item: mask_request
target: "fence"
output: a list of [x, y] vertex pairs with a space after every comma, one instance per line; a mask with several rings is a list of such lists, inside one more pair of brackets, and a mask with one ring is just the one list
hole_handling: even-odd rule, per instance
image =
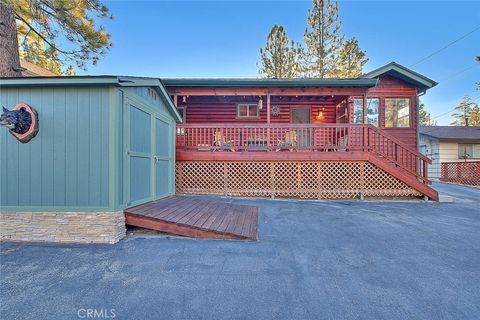
[[480, 161], [473, 162], [445, 162], [441, 163], [441, 175], [440, 180], [446, 182], [450, 182], [455, 183], [472, 185], [476, 186], [480, 186]]

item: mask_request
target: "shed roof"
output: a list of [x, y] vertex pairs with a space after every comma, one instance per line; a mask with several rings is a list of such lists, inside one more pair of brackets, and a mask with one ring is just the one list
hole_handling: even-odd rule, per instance
[[0, 78], [0, 87], [12, 87], [25, 86], [29, 87], [50, 86], [108, 86], [131, 87], [151, 87], [155, 88], [157, 92], [171, 114], [178, 123], [182, 121], [181, 117], [166, 90], [162, 82], [158, 78], [138, 77], [123, 76], [101, 75], [99, 76], [67, 76], [45, 77], [27, 77], [5, 78]]
[[413, 85], [423, 92], [439, 84], [433, 80], [410, 69], [397, 63], [392, 61], [388, 64], [365, 74], [364, 77], [369, 78], [376, 78], [382, 75], [389, 75], [402, 80]]
[[419, 133], [425, 135], [436, 138], [440, 140], [449, 141], [459, 141], [480, 142], [480, 127], [476, 127], [470, 126], [469, 127], [463, 126], [419, 126]]

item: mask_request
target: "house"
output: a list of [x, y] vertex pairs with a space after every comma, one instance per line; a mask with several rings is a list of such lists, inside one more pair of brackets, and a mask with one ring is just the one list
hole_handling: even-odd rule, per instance
[[0, 82], [0, 103], [18, 114], [28, 112], [21, 122], [29, 122], [24, 132], [14, 132], [8, 121], [1, 121], [11, 129], [0, 128], [0, 197], [1, 239], [11, 240], [86, 242], [115, 242], [125, 234], [124, 210], [175, 194], [208, 194], [257, 197], [316, 199], [423, 197], [438, 200], [438, 193], [429, 186], [428, 167], [431, 160], [417, 151], [418, 120], [418, 96], [437, 84], [432, 80], [393, 62], [357, 79], [167, 79], [109, 76], [2, 78]]
[[440, 179], [442, 176], [442, 163], [480, 162], [480, 127], [452, 126], [419, 126], [419, 132], [420, 136], [419, 141], [419, 150], [431, 159], [432, 163], [429, 168], [429, 177], [433, 179]]
[[238, 196], [285, 197], [313, 199], [333, 199], [344, 198], [420, 196], [437, 199], [437, 194], [429, 185], [427, 170], [430, 160], [417, 151], [418, 119], [418, 96], [438, 83], [396, 63], [392, 62], [359, 78], [353, 79], [166, 79], [162, 80], [184, 120], [177, 128], [176, 155], [176, 192], [186, 194], [199, 193]]
[[22, 143], [5, 127], [0, 127], [0, 216], [2, 225], [0, 232], [2, 240], [52, 241], [67, 242], [116, 242], [125, 235], [124, 208], [172, 195], [174, 191], [175, 123], [181, 119], [160, 80], [151, 78], [104, 76], [71, 77], [0, 78], [0, 104], [10, 109], [19, 106], [23, 108], [34, 108], [38, 116], [38, 134], [26, 143]]

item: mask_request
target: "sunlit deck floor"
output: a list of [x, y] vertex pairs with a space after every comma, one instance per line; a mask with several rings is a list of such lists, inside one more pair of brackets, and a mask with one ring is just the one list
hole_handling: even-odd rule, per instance
[[172, 196], [166, 198], [125, 209], [126, 224], [159, 231], [171, 234], [195, 238], [229, 239], [244, 240], [256, 240], [258, 231], [258, 208], [253, 206], [239, 205], [223, 202], [204, 200], [197, 197], [181, 196]]

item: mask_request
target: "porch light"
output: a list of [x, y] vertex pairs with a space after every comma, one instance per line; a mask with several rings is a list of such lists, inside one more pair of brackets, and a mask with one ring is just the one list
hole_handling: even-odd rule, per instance
[[183, 96], [182, 101], [184, 103], [186, 103], [186, 96]]
[[317, 115], [316, 118], [318, 120], [322, 120], [323, 118], [323, 108], [319, 110]]

